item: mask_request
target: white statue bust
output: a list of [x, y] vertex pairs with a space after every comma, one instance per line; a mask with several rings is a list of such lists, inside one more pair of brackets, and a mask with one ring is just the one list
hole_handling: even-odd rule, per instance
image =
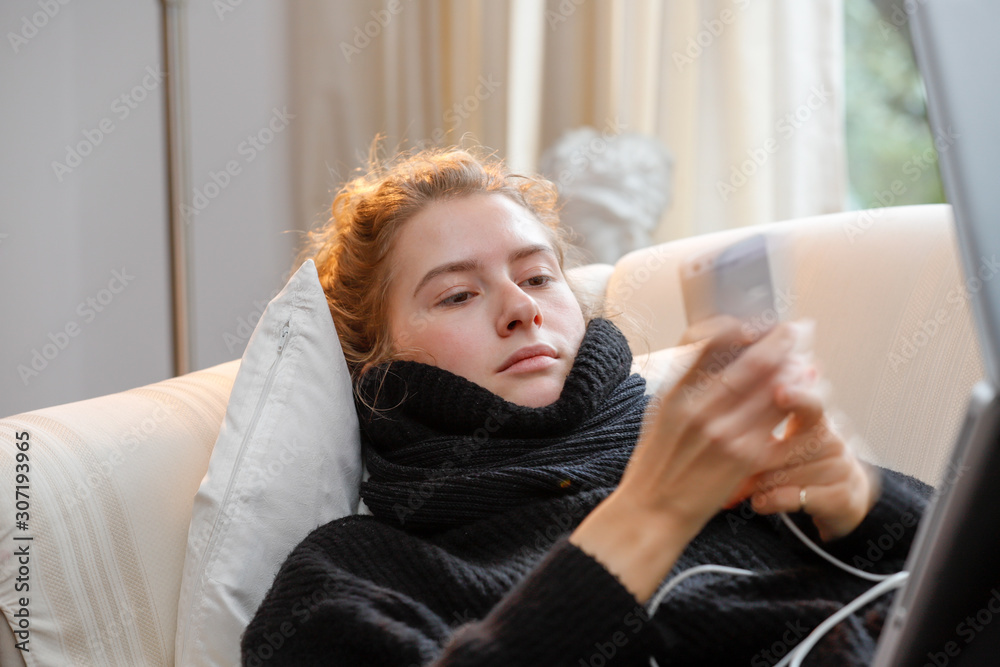
[[670, 179], [673, 161], [671, 154], [656, 138], [636, 133], [609, 134], [587, 127], [567, 132], [542, 155], [539, 171], [559, 188], [562, 221], [573, 233], [573, 240], [582, 251], [586, 262], [613, 263], [627, 252], [651, 245], [651, 235], [670, 201]]

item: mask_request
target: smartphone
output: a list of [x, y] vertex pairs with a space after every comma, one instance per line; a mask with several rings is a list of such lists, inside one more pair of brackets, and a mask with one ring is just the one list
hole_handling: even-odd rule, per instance
[[697, 256], [680, 265], [681, 286], [689, 325], [712, 316], [723, 314], [730, 315], [745, 321], [776, 322], [775, 298], [768, 252], [768, 240], [765, 234], [755, 234], [727, 247]]

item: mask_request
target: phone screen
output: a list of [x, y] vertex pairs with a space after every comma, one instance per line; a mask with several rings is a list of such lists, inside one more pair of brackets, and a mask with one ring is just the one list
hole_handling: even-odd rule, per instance
[[775, 299], [768, 256], [767, 236], [761, 234], [755, 234], [723, 249], [695, 257], [681, 266], [681, 281], [688, 321], [691, 324], [715, 315], [726, 314], [745, 320], [762, 319], [769, 313], [775, 312]]

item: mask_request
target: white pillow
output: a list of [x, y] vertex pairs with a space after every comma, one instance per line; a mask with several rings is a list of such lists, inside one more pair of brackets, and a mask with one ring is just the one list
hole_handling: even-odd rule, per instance
[[308, 259], [278, 295], [269, 303], [246, 348], [205, 478], [195, 498], [177, 615], [176, 656], [177, 665], [235, 665], [240, 659], [239, 640], [286, 556], [313, 528], [356, 511], [362, 466], [359, 433], [347, 367], [314, 263]]

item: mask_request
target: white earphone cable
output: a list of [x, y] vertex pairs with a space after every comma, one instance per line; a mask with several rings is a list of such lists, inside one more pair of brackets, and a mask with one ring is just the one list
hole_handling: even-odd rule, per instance
[[[778, 514], [792, 533], [810, 549], [835, 566], [857, 577], [878, 583], [819, 624], [804, 640], [797, 645], [778, 663], [773, 667], [799, 667], [807, 654], [820, 639], [833, 627], [859, 608], [882, 595], [903, 585], [909, 576], [907, 571], [881, 575], [869, 573], [846, 564], [825, 551], [806, 536], [791, 520], [785, 512]], [[675, 587], [688, 577], [707, 572], [714, 572], [737, 575], [757, 575], [754, 571], [712, 564], [705, 564], [685, 570], [663, 584], [647, 604], [647, 613], [652, 616], [666, 595]], [[656, 667], [656, 660], [651, 656], [649, 665]]]
[[833, 627], [859, 608], [887, 592], [900, 587], [904, 584], [909, 575], [905, 570], [889, 576], [849, 603], [821, 623], [800, 643], [773, 667], [801, 667], [802, 662], [808, 653], [819, 640]]
[[786, 513], [783, 512], [778, 514], [790, 531], [794, 534], [808, 547], [820, 556], [839, 568], [857, 577], [877, 582], [889, 579], [893, 574], [882, 575], [869, 573], [851, 566], [834, 557], [825, 551], [806, 536], [791, 520]]
[[652, 617], [664, 597], [677, 585], [691, 576], [706, 572], [716, 572], [737, 575], [755, 575], [756, 573], [748, 570], [718, 565], [706, 564], [687, 569], [663, 584], [654, 596], [647, 604], [647, 613]]

